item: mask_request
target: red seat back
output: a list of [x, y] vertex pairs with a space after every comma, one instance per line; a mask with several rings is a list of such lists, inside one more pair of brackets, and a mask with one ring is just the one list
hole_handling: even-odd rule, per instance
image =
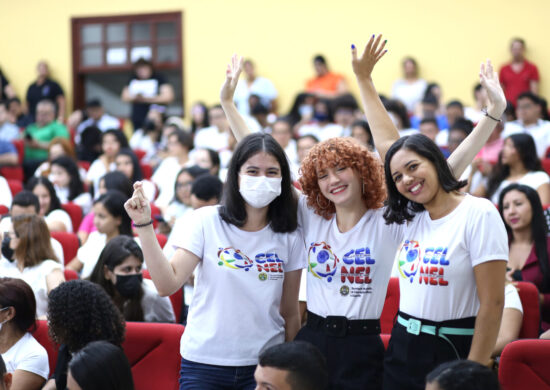
[[71, 219], [73, 227], [73, 231], [78, 231], [78, 229], [82, 221], [83, 217], [83, 213], [81, 207], [74, 203], [70, 202], [68, 203], [62, 204], [62, 208], [68, 213]]
[[75, 258], [80, 245], [78, 237], [75, 233], [63, 232], [50, 232], [51, 236], [58, 241], [59, 241], [63, 249], [64, 261], [65, 265], [66, 265]]
[[91, 165], [92, 164], [88, 161], [84, 161], [80, 160], [78, 161], [78, 165], [81, 169], [82, 168], [87, 171], [88, 171]]
[[150, 203], [151, 210], [151, 214], [153, 221], [153, 227], [156, 229], [158, 225], [158, 222], [156, 218], [154, 217], [158, 216], [162, 216], [162, 212], [159, 207], [154, 204], [155, 203]]
[[380, 320], [382, 334], [391, 334], [392, 329], [394, 324], [395, 317], [398, 311], [399, 307], [400, 292], [399, 289], [399, 278], [395, 277], [391, 277], [389, 282], [384, 305]]
[[[181, 318], [183, 302], [183, 288], [181, 288], [173, 294], [169, 296], [175, 316], [176, 320], [177, 323], [181, 323]], [[151, 279], [151, 278], [150, 274], [148, 270], [143, 270], [142, 272], [144, 278]]]
[[518, 338], [538, 338], [540, 327], [540, 312], [539, 293], [537, 288], [533, 283], [527, 282], [518, 282], [517, 286], [523, 309], [523, 318], [522, 327]]
[[179, 390], [179, 374], [181, 362], [180, 348], [180, 341], [185, 326], [177, 324], [126, 322], [126, 335], [123, 348], [131, 367], [136, 390], [164, 389], [169, 390]]
[[68, 269], [64, 269], [64, 274], [66, 282], [67, 281], [71, 280], [75, 280], [79, 279], [79, 277], [77, 273], [73, 270]]
[[57, 361], [58, 350], [58, 346], [49, 338], [47, 320], [37, 320], [36, 322], [37, 326], [36, 330], [32, 334], [37, 341], [46, 349], [48, 356], [50, 371], [50, 375], [54, 373]]
[[24, 174], [23, 170], [21, 166], [5, 166], [0, 168], [0, 176], [2, 176], [7, 179], [17, 180], [22, 182], [24, 179]]
[[545, 173], [550, 174], [550, 158], [545, 158], [541, 160], [542, 168], [547, 172]]
[[4, 205], [0, 205], [0, 216], [4, 215], [9, 214], [10, 211], [8, 207]]
[[23, 190], [23, 185], [22, 181], [10, 179], [7, 179], [7, 182], [9, 187], [13, 197], [14, 196]]
[[503, 390], [523, 390], [527, 389], [550, 390], [550, 372], [549, 368], [550, 356], [550, 340], [518, 340], [506, 345], [501, 355], [499, 370], [499, 380]]
[[143, 176], [143, 178], [148, 180], [152, 177], [153, 171], [153, 170], [150, 164], [146, 163], [140, 162], [140, 165]]
[[24, 141], [21, 139], [17, 139], [19, 140], [13, 140], [12, 143], [14, 145], [17, 150], [19, 162], [19, 166], [20, 164], [22, 167], [24, 156], [24, 150], [25, 152]]
[[146, 151], [141, 149], [133, 149], [133, 151], [138, 159], [140, 162], [146, 154]]

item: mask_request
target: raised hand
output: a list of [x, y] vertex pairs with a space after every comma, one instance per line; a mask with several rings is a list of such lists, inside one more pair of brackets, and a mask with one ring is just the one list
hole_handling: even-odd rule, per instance
[[134, 191], [132, 196], [129, 200], [125, 202], [124, 206], [126, 211], [132, 220], [136, 224], [143, 224], [148, 223], [151, 219], [151, 210], [149, 202], [143, 191], [142, 184], [140, 181], [134, 183]]
[[234, 54], [231, 59], [231, 63], [227, 65], [225, 82], [222, 86], [220, 93], [220, 98], [221, 102], [232, 102], [234, 94], [242, 69], [243, 62], [243, 58], [238, 56]]
[[492, 110], [491, 115], [497, 114], [500, 118], [506, 107], [506, 101], [504, 93], [501, 87], [497, 73], [496, 73], [490, 60], [487, 60], [486, 63], [482, 63], [480, 69], [480, 82], [487, 92], [488, 100], [489, 100], [488, 109]]
[[367, 44], [363, 53], [359, 58], [357, 55], [357, 50], [354, 44], [352, 47], [352, 64], [353, 70], [358, 80], [370, 79], [375, 65], [383, 56], [387, 51], [385, 47], [387, 40], [381, 42], [382, 36], [380, 33], [378, 36], [372, 35], [372, 36]]

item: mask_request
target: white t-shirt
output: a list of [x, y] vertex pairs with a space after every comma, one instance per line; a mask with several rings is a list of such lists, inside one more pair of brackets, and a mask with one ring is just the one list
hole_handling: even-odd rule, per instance
[[6, 352], [1, 355], [6, 365], [7, 372], [12, 374], [17, 370], [23, 370], [37, 375], [45, 379], [47, 379], [49, 375], [49, 364], [47, 352], [43, 346], [29, 333], [27, 332]]
[[201, 259], [196, 269], [194, 296], [189, 312], [187, 326], [181, 340], [181, 354], [185, 359], [200, 363], [229, 366], [257, 365], [259, 352], [270, 346], [284, 342], [285, 335], [284, 320], [279, 311], [285, 273], [304, 268], [305, 255], [300, 232], [286, 233], [274, 233], [269, 225], [257, 232], [247, 232], [223, 221], [219, 215], [218, 206], [207, 206], [194, 211], [189, 218], [187, 234], [182, 234], [176, 245], [193, 253]]
[[306, 196], [300, 196], [298, 212], [299, 222], [303, 230], [308, 263], [307, 278], [307, 300], [308, 310], [320, 316], [344, 316], [350, 320], [365, 319], [379, 319], [382, 312], [394, 257], [399, 244], [403, 238], [403, 225], [392, 224], [387, 226], [383, 217], [383, 209], [368, 210], [352, 229], [344, 233], [339, 232], [335, 215], [329, 220], [322, 218], [306, 205]]
[[92, 182], [94, 190], [94, 194], [98, 194], [99, 188], [99, 182], [102, 177], [109, 172], [116, 170], [116, 166], [115, 162], [112, 162], [107, 169], [101, 159], [97, 157], [90, 166], [87, 173], [86, 180]]
[[141, 301], [141, 305], [144, 313], [144, 320], [147, 322], [175, 322], [175, 316], [170, 299], [169, 297], [160, 297], [151, 279], [143, 279], [142, 287], [143, 287], [144, 294]]
[[321, 141], [336, 137], [340, 137], [343, 136], [343, 127], [340, 125], [332, 123], [327, 124], [324, 126], [320, 126], [316, 123], [309, 124], [305, 124], [300, 127], [298, 131], [301, 137], [307, 135], [313, 135]]
[[78, 249], [77, 253], [77, 257], [79, 261], [83, 263], [83, 267], [81, 273], [81, 278], [88, 278], [91, 274], [98, 260], [100, 255], [106, 244], [107, 236], [97, 231], [95, 231], [90, 233], [86, 242]]
[[392, 87], [392, 98], [397, 99], [404, 103], [409, 113], [410, 112], [414, 112], [416, 104], [421, 101], [425, 92], [427, 86], [427, 82], [422, 79], [418, 79], [412, 83], [407, 81], [408, 80], [400, 79], [395, 81]]
[[59, 198], [61, 205], [66, 203], [71, 202], [79, 206], [82, 210], [83, 215], [88, 214], [91, 210], [93, 202], [91, 195], [87, 192], [82, 193], [72, 200], [69, 200], [69, 192], [70, 192], [68, 187], [63, 188], [56, 186], [54, 186], [58, 198]]
[[272, 82], [264, 77], [256, 77], [250, 86], [246, 80], [247, 79], [240, 79], [237, 85], [234, 95], [234, 99], [239, 111], [244, 115], [250, 115], [249, 99], [250, 95], [258, 95], [262, 104], [269, 109], [271, 106], [271, 101], [277, 98], [278, 94]]
[[22, 279], [31, 287], [35, 295], [36, 301], [36, 313], [37, 317], [46, 316], [47, 312], [48, 296], [48, 290], [46, 281], [46, 277], [53, 271], [57, 269], [63, 270], [62, 265], [54, 260], [45, 260], [33, 267], [25, 267], [22, 272], [17, 267], [17, 261], [10, 262], [5, 259], [0, 259], [0, 277], [9, 277]]
[[68, 213], [62, 209], [57, 209], [52, 211], [44, 217], [46, 222], [46, 224], [48, 224], [55, 221], [59, 221], [63, 223], [65, 227], [67, 232], [71, 233], [73, 232], [73, 228], [72, 221]]
[[526, 133], [532, 136], [534, 140], [538, 156], [541, 159], [545, 157], [545, 153], [550, 144], [550, 122], [540, 119], [534, 124], [525, 126], [522, 121], [518, 120], [506, 123], [504, 130], [501, 134], [501, 138], [506, 138], [512, 134], [521, 133]]
[[189, 161], [187, 164], [181, 165], [176, 157], [166, 157], [161, 163], [151, 178], [152, 182], [156, 184], [159, 190], [159, 194], [155, 202], [156, 205], [160, 207], [166, 207], [174, 199], [174, 192], [177, 175], [184, 166], [189, 166]]
[[499, 197], [502, 190], [512, 183], [522, 184], [530, 187], [536, 190], [542, 185], [546, 183], [550, 183], [550, 178], [546, 172], [542, 171], [533, 171], [526, 174], [518, 180], [514, 182], [506, 180], [502, 181], [498, 188], [492, 196], [491, 201], [496, 204], [498, 204]]
[[405, 239], [401, 246], [397, 260], [400, 282], [400, 311], [418, 318], [436, 321], [452, 320], [476, 316], [479, 309], [479, 302], [474, 272], [474, 267], [485, 262], [496, 260], [508, 260], [508, 239], [504, 225], [495, 207], [488, 200], [467, 195], [450, 214], [433, 221], [427, 211], [419, 212], [405, 229]]
[[515, 309], [523, 313], [523, 308], [519, 294], [516, 288], [513, 284], [507, 284], [505, 288], [505, 294], [504, 309]]
[[11, 207], [12, 199], [12, 193], [8, 184], [7, 180], [2, 176], [0, 176], [0, 205], [3, 205], [9, 208]]

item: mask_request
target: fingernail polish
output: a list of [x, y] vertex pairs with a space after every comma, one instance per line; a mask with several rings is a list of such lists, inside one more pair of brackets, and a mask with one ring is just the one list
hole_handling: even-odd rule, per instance
[[374, 38], [375, 36], [373, 33], [371, 38]]
[[354, 49], [355, 49], [355, 45], [353, 44], [351, 44], [351, 48]]

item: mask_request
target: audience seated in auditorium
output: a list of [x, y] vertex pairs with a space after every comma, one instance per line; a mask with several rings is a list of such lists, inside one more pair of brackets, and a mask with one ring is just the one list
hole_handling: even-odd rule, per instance
[[21, 101], [18, 97], [14, 97], [7, 100], [8, 105], [9, 117], [9, 121], [15, 125], [20, 128], [25, 128], [33, 122], [32, 118], [24, 112]]
[[474, 127], [471, 121], [462, 117], [455, 119], [448, 129], [448, 139], [447, 144], [449, 153], [452, 154], [456, 149], [467, 137], [472, 131]]
[[402, 61], [403, 74], [403, 78], [395, 81], [392, 87], [392, 92], [391, 94], [392, 98], [397, 99], [405, 105], [409, 114], [413, 114], [418, 103], [422, 100], [427, 86], [427, 82], [419, 77], [417, 63], [415, 59], [411, 57], [407, 57]]
[[[212, 149], [206, 148], [193, 149], [192, 158], [195, 164], [200, 167], [208, 170], [211, 175], [219, 176], [221, 171], [222, 163], [220, 159], [221, 155]], [[228, 150], [221, 153], [227, 161], [224, 161], [223, 167], [226, 168], [231, 156], [232, 152]], [[227, 153], [230, 156], [226, 156]]]
[[308, 123], [312, 119], [313, 115], [313, 106], [317, 98], [313, 94], [307, 93], [299, 93], [295, 98], [290, 110], [285, 117], [288, 119], [292, 127], [294, 135], [298, 135], [298, 130], [302, 124]]
[[[0, 232], [6, 232], [13, 230], [11, 218], [23, 215], [38, 215], [40, 208], [38, 197], [28, 190], [23, 190], [14, 196], [9, 215], [4, 216], [0, 222]], [[61, 264], [64, 264], [64, 260], [63, 249], [60, 243], [52, 237], [50, 240], [54, 253]], [[3, 247], [8, 250], [9, 247], [10, 237], [6, 235], [3, 241]], [[3, 258], [9, 260], [4, 255], [2, 250]]]
[[464, 117], [472, 121], [475, 125], [484, 115], [482, 109], [487, 106], [487, 95], [485, 90], [480, 83], [475, 85], [473, 90], [474, 106], [470, 107], [470, 106], [464, 108]]
[[256, 390], [269, 390], [273, 389], [284, 390], [321, 390], [328, 389], [328, 372], [325, 359], [319, 350], [313, 345], [309, 343], [301, 341], [292, 341], [273, 346], [262, 352], [259, 357], [259, 361], [254, 375], [257, 385]]
[[113, 390], [134, 390], [134, 384], [130, 365], [126, 356], [121, 348], [106, 341], [93, 341], [79, 351], [75, 353], [69, 364], [67, 383], [67, 390], [83, 390], [90, 389]]
[[32, 177], [26, 185], [26, 189], [31, 191], [38, 197], [40, 206], [39, 215], [44, 217], [50, 231], [60, 231], [73, 232], [73, 228], [71, 219], [68, 213], [61, 207], [61, 203], [57, 195], [53, 185], [46, 177]]
[[316, 55], [313, 60], [313, 64], [316, 76], [306, 81], [305, 92], [310, 93], [319, 98], [334, 98], [341, 95], [349, 93], [349, 88], [343, 76], [329, 70], [327, 62], [323, 55]]
[[342, 136], [343, 130], [342, 126], [334, 123], [332, 112], [330, 105], [330, 101], [326, 99], [318, 99], [314, 105], [314, 110], [312, 120], [308, 123], [301, 125], [297, 131], [299, 136], [308, 135], [313, 135], [322, 141], [330, 138]]
[[54, 379], [50, 379], [43, 390], [66, 389], [67, 383], [67, 372], [72, 356], [93, 341], [102, 340], [107, 341], [119, 347], [123, 344], [125, 332], [125, 320], [110, 298], [101, 287], [91, 282], [83, 280], [72, 280], [60, 285], [50, 293], [48, 300], [48, 319], [49, 335], [56, 344], [60, 344], [54, 375]]
[[166, 107], [154, 104], [150, 106], [149, 110], [142, 126], [134, 131], [133, 135], [130, 139], [129, 144], [132, 149], [139, 149], [145, 151], [142, 161], [144, 162], [148, 162], [154, 159], [158, 149], [166, 116], [165, 117]]
[[22, 279], [0, 277], [0, 325], [0, 353], [6, 365], [8, 373], [12, 375], [12, 390], [39, 390], [49, 377], [49, 365], [47, 352], [34, 338], [29, 332], [34, 329], [36, 316], [36, 301], [32, 288]]
[[407, 110], [405, 106], [401, 101], [394, 99], [384, 99], [383, 103], [389, 116], [399, 132], [400, 136], [404, 136], [413, 134], [418, 133], [418, 129], [411, 128], [411, 125]]
[[370, 127], [365, 120], [358, 120], [353, 123], [351, 137], [355, 139], [361, 145], [366, 147], [369, 151], [374, 152], [374, 143]]
[[[79, 168], [75, 160], [68, 156], [61, 156], [51, 161], [51, 167], [49, 176], [56, 192], [56, 194], [62, 204], [71, 202], [77, 205], [82, 209], [83, 216], [90, 212], [92, 205], [92, 198], [90, 194], [85, 191], [83, 182], [80, 175]], [[75, 230], [79, 227], [73, 226]]]
[[251, 115], [252, 112], [249, 100], [252, 95], [256, 96], [259, 100], [259, 103], [270, 112], [277, 113], [277, 101], [278, 93], [275, 87], [271, 81], [265, 77], [257, 76], [255, 66], [251, 59], [246, 59], [243, 64], [243, 71], [244, 77], [239, 80], [234, 97], [235, 102], [240, 112], [244, 115]]
[[550, 145], [550, 122], [542, 119], [542, 100], [537, 96], [530, 92], [523, 92], [517, 99], [516, 113], [518, 120], [507, 122], [502, 135], [503, 138], [507, 137], [512, 134], [521, 133], [526, 133], [532, 136], [535, 142], [537, 155], [538, 154], [539, 158], [544, 158], [547, 149]]
[[118, 190], [108, 190], [105, 194], [100, 196], [95, 202], [93, 206], [94, 219], [93, 220], [97, 231], [90, 233], [85, 243], [79, 249], [76, 257], [66, 267], [80, 273], [82, 278], [86, 278], [90, 276], [98, 260], [100, 253], [108, 242], [115, 237], [122, 235], [132, 236], [132, 231], [131, 222], [128, 215], [124, 209], [124, 204], [128, 197]]
[[[60, 137], [56, 137], [50, 141], [48, 149], [48, 159], [39, 166], [34, 173], [34, 176], [43, 176], [48, 177], [50, 173], [50, 165], [51, 161], [59, 157], [64, 156], [68, 156], [76, 162], [77, 161], [74, 147], [71, 141], [68, 139]], [[86, 176], [86, 170], [80, 167], [79, 168], [79, 173], [82, 181]]]
[[66, 127], [62, 123], [55, 120], [55, 107], [53, 102], [49, 100], [42, 100], [37, 104], [36, 111], [36, 123], [31, 124], [25, 129], [24, 142], [25, 143], [24, 158], [25, 177], [31, 177], [36, 169], [42, 162], [48, 158], [48, 154], [49, 142], [57, 137], [69, 139], [69, 133]]
[[296, 142], [293, 138], [293, 134], [291, 125], [289, 121], [285, 118], [280, 118], [274, 122], [271, 127], [271, 134], [279, 144], [284, 150], [291, 164], [291, 170], [293, 170], [292, 165], [296, 165], [298, 162], [297, 149]]
[[63, 123], [65, 116], [66, 102], [63, 90], [59, 84], [50, 78], [50, 72], [49, 67], [46, 61], [40, 61], [37, 66], [37, 79], [27, 88], [26, 98], [28, 113], [32, 120], [38, 121], [38, 115], [37, 111], [39, 102], [45, 99], [51, 101], [54, 105], [54, 112], [57, 111], [57, 118], [58, 122]]
[[11, 142], [19, 138], [19, 134], [20, 130], [18, 126], [14, 124], [9, 121], [9, 116], [8, 105], [7, 101], [0, 100], [0, 141]]
[[75, 142], [78, 144], [81, 140], [81, 135], [85, 129], [91, 126], [94, 126], [104, 132], [110, 129], [120, 129], [120, 123], [119, 119], [106, 113], [99, 99], [92, 99], [86, 102], [85, 115], [87, 119], [82, 118], [82, 113], [80, 110], [80, 117], [85, 120], [80, 122], [76, 128]]
[[301, 164], [313, 146], [319, 142], [318, 138], [312, 135], [305, 135], [297, 139], [297, 146], [298, 162]]
[[30, 285], [34, 292], [36, 300], [36, 313], [39, 318], [45, 318], [47, 305], [47, 296], [52, 290], [64, 281], [63, 266], [56, 257], [50, 242], [50, 233], [46, 224], [42, 218], [36, 215], [22, 215], [12, 218], [13, 229], [5, 233], [9, 238], [9, 245], [4, 246], [2, 251], [6, 259], [0, 259], [0, 277], [10, 277], [23, 279]]
[[174, 91], [172, 85], [169, 84], [165, 77], [155, 72], [153, 66], [152, 62], [144, 58], [140, 58], [133, 64], [133, 73], [127, 84], [123, 89], [121, 96], [122, 101], [131, 103], [131, 119], [134, 131], [143, 127], [143, 125], [151, 104], [170, 104], [174, 99]]
[[495, 205], [498, 201], [500, 192], [511, 183], [517, 183], [526, 185], [531, 187], [537, 191], [540, 197], [541, 204], [546, 204], [550, 203], [550, 178], [542, 168], [541, 163], [537, 156], [534, 142], [531, 136], [527, 134], [513, 134], [505, 139], [502, 151], [499, 160], [486, 184], [481, 184], [473, 194], [477, 196], [483, 196], [492, 200]]
[[487, 367], [471, 360], [457, 360], [444, 363], [437, 367], [428, 374], [426, 378], [426, 390], [500, 390], [500, 386], [498, 380], [497, 375]]
[[543, 331], [550, 329], [550, 239], [548, 235], [548, 229], [544, 219], [541, 202], [535, 190], [525, 185], [512, 184], [502, 191], [499, 200], [499, 211], [504, 221], [509, 237], [509, 243], [510, 251], [507, 276], [510, 281], [526, 281], [534, 283], [539, 290], [540, 298], [542, 326]]
[[503, 66], [500, 70], [499, 77], [507, 100], [516, 106], [518, 96], [524, 92], [531, 92], [538, 95], [539, 87], [539, 73], [536, 65], [528, 61], [525, 57], [526, 44], [524, 40], [520, 38], [513, 38], [510, 45], [511, 61]]
[[[436, 119], [439, 130], [447, 129], [448, 125], [446, 116], [438, 113], [439, 107], [439, 103], [435, 95], [431, 94], [427, 94], [422, 100], [420, 106], [419, 114], [415, 115], [410, 118], [412, 128], [419, 129], [420, 124], [423, 119]], [[435, 142], [440, 146], [444, 146], [447, 139], [447, 134], [443, 132], [439, 132]]]
[[87, 173], [86, 181], [89, 186], [93, 186], [93, 194], [97, 193], [100, 179], [102, 177], [107, 173], [116, 169], [115, 158], [121, 149], [129, 147], [126, 136], [119, 130], [112, 129], [102, 133], [102, 153], [91, 165]]
[[144, 260], [142, 250], [132, 237], [121, 235], [114, 238], [107, 243], [102, 251], [89, 279], [103, 288], [111, 298], [123, 315], [126, 321], [153, 322], [175, 322], [175, 316], [169, 298], [159, 296], [153, 283], [150, 279], [143, 279], [142, 270]]
[[203, 102], [199, 101], [194, 103], [191, 107], [190, 113], [191, 117], [191, 129], [192, 134], [196, 134], [200, 129], [204, 128], [209, 127], [208, 112], [208, 108]]
[[139, 161], [135, 153], [130, 148], [122, 148], [115, 158], [116, 171], [123, 173], [130, 181], [132, 183], [138, 181], [142, 181], [144, 191], [149, 199], [154, 200], [156, 196], [157, 189], [154, 183], [148, 180], [143, 178], [143, 175]]

